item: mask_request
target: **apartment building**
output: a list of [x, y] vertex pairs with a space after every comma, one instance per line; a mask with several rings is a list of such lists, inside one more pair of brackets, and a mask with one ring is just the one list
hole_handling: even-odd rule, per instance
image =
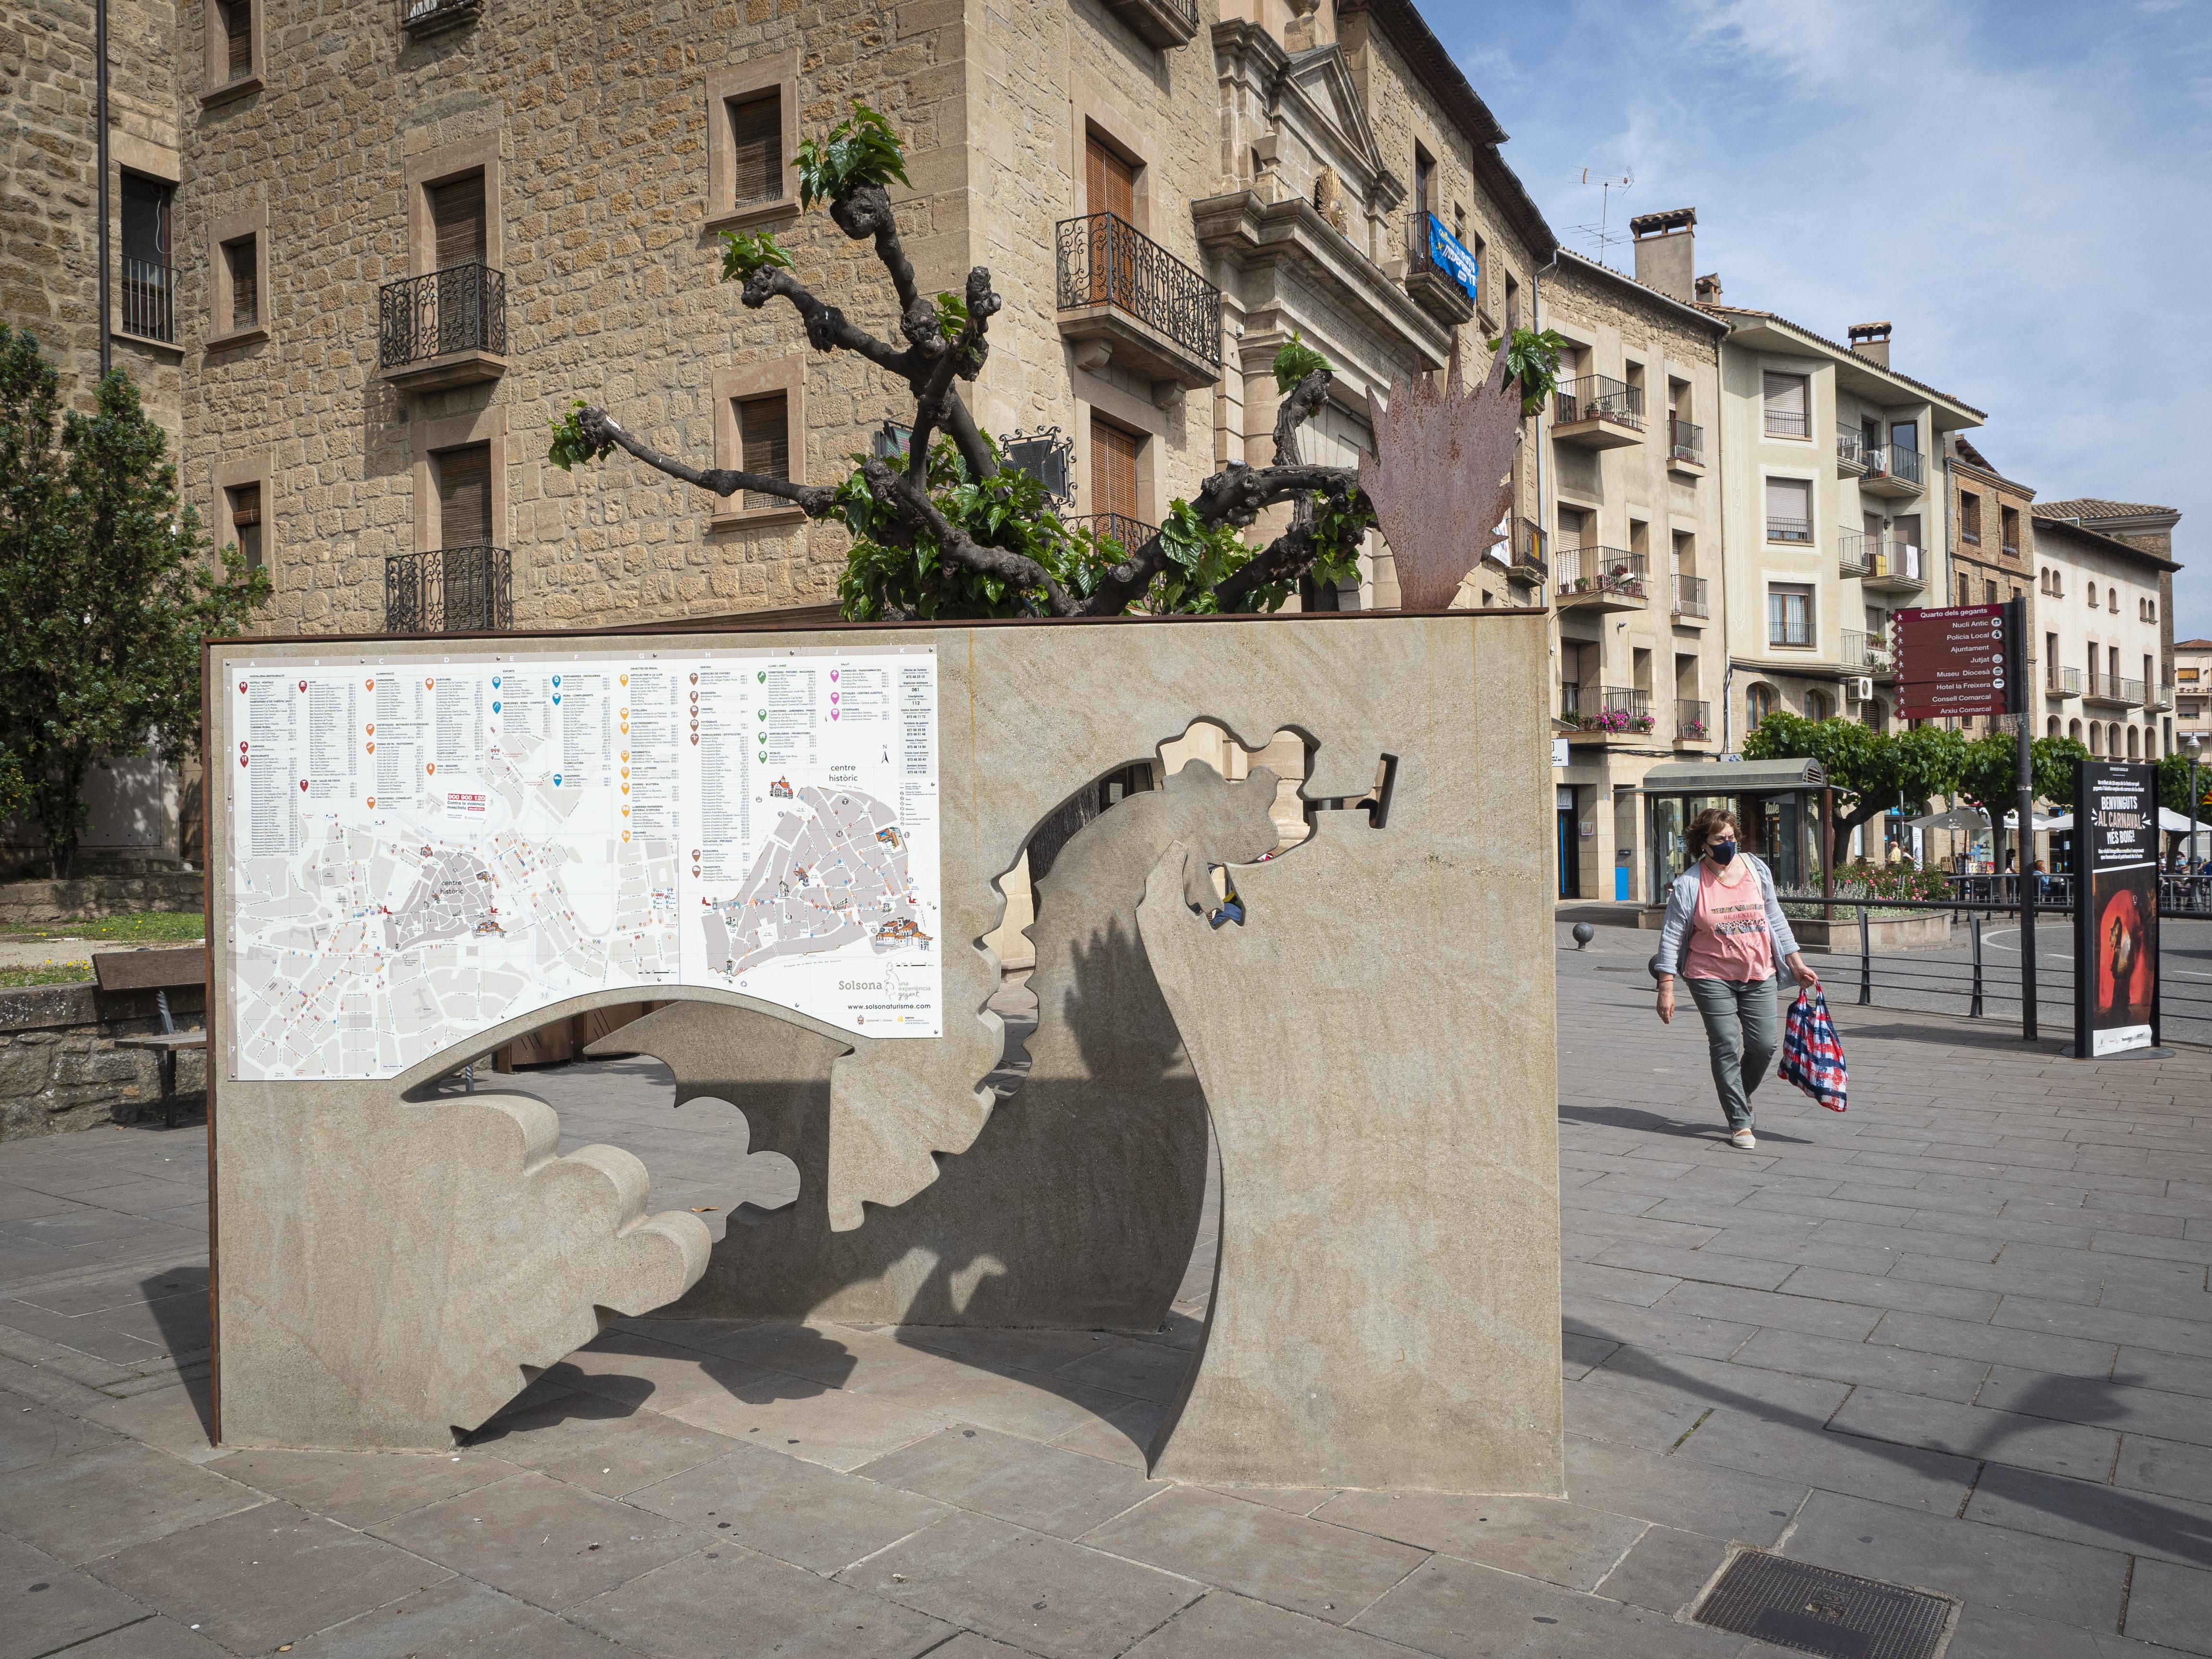
[[2209, 762], [2212, 762], [2212, 639], [2195, 638], [2176, 641], [2173, 650], [2176, 704], [2173, 714], [2173, 752], [2189, 754], [2192, 738], [2202, 746], [2197, 751]]
[[1564, 337], [1559, 388], [1542, 424], [1541, 495], [1553, 597], [1554, 735], [1565, 744], [1568, 765], [1554, 768], [1561, 897], [1650, 900], [1638, 787], [1652, 765], [1714, 754], [1720, 748], [1717, 712], [1728, 663], [1722, 585], [1720, 478], [1704, 424], [1719, 398], [1718, 343], [1727, 326], [1693, 305], [1689, 245], [1695, 214], [1685, 210], [1635, 219], [1637, 278], [1563, 250], [1542, 283], [1538, 322]]
[[[1943, 449], [1942, 468], [1949, 508], [1946, 592], [1929, 599], [1929, 604], [1994, 605], [2024, 599], [2029, 613], [2028, 650], [2031, 673], [2039, 672], [2042, 656], [2041, 635], [2034, 619], [2039, 594], [2033, 538], [2033, 489], [2002, 475], [1961, 432], [1948, 433]], [[1959, 727], [1969, 733], [1993, 729], [1999, 722], [1988, 716], [1960, 718]]]
[[[575, 397], [601, 403], [663, 450], [818, 482], [902, 434], [905, 394], [855, 357], [812, 353], [787, 307], [748, 312], [719, 276], [720, 230], [774, 230], [817, 293], [883, 336], [896, 337], [895, 302], [873, 258], [797, 200], [793, 152], [864, 98], [907, 138], [912, 190], [897, 191], [902, 230], [924, 290], [958, 289], [969, 266], [988, 264], [1005, 301], [971, 404], [1079, 516], [1126, 541], [1230, 459], [1272, 460], [1273, 355], [1295, 331], [1338, 365], [1336, 395], [1305, 438], [1309, 459], [1347, 461], [1370, 445], [1373, 401], [1519, 318], [1553, 235], [1497, 150], [1505, 134], [1407, 0], [1234, 0], [1218, 13], [1192, 0], [930, 0], [750, 11], [676, 0], [580, 57], [572, 18], [490, 0], [406, 0], [327, 15], [291, 0], [112, 0], [119, 94], [112, 129], [109, 349], [149, 386], [177, 436], [186, 491], [221, 540], [246, 546], [272, 574], [271, 630], [352, 632], [582, 625], [827, 604], [844, 561], [845, 534], [772, 500], [714, 499], [617, 458], [573, 477], [544, 463], [545, 428]], [[53, 132], [15, 138], [21, 180], [0, 204], [0, 284], [11, 314], [46, 328], [81, 398], [96, 366], [100, 234], [84, 187], [92, 178], [90, 0], [52, 0], [33, 18]], [[1376, 542], [1356, 594], [1310, 596], [1321, 604], [1395, 603], [1389, 550]], [[1498, 568], [1474, 599], [1508, 604], [1539, 596]]]
[[2170, 617], [2171, 577], [2178, 564], [2149, 548], [2092, 528], [2084, 522], [2078, 500], [2036, 503], [2034, 536], [2038, 581], [2036, 611], [2043, 708], [2042, 735], [2070, 737], [2084, 743], [2094, 757], [2114, 759], [2155, 759], [2173, 750], [2175, 693]]
[[1881, 729], [1893, 718], [1893, 674], [1887, 644], [1893, 611], [1942, 602], [1949, 591], [1941, 556], [1948, 542], [1949, 504], [1941, 465], [1949, 434], [1982, 424], [1983, 411], [1892, 368], [1889, 323], [1855, 325], [1843, 344], [1773, 313], [1723, 303], [1717, 277], [1699, 278], [1699, 300], [1729, 327], [1721, 346], [1721, 396], [1715, 422], [1722, 447], [1729, 678], [1723, 740], [1731, 749], [1770, 712], [1784, 711], [1815, 719], [1848, 714]]

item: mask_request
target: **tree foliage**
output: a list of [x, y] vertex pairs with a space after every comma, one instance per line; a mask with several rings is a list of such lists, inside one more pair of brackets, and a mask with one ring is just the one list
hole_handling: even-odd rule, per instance
[[1488, 341], [1488, 349], [1493, 352], [1505, 345], [1508, 379], [1518, 386], [1522, 398], [1522, 413], [1524, 418], [1536, 415], [1557, 386], [1557, 374], [1559, 355], [1568, 343], [1565, 337], [1553, 330], [1535, 331], [1516, 328], [1507, 336]]
[[[1995, 824], [2017, 807], [2017, 738], [2008, 734], [1990, 733], [1968, 743], [1954, 793], [1985, 812]], [[2067, 812], [2075, 809], [2075, 761], [2088, 757], [2086, 747], [2073, 738], [2047, 737], [2035, 739], [2031, 748], [2033, 787], [2034, 798]]]
[[[2185, 753], [2170, 753], [2157, 761], [2157, 797], [2161, 805], [2185, 815], [2189, 812], [2191, 763]], [[2197, 808], [2199, 823], [2212, 824], [2212, 758], [2199, 763], [2197, 772], [2198, 795]]]
[[99, 382], [94, 413], [61, 412], [58, 378], [32, 337], [0, 325], [0, 595], [11, 624], [0, 636], [0, 734], [47, 847], [52, 875], [68, 876], [88, 811], [81, 797], [88, 771], [99, 759], [155, 753], [173, 766], [198, 750], [202, 640], [235, 630], [270, 592], [266, 573], [246, 570], [236, 549], [225, 549], [214, 569], [195, 513], [179, 504], [164, 434], [143, 411], [135, 386], [118, 370]]
[[1838, 834], [1874, 819], [1900, 803], [1910, 811], [1923, 811], [1933, 796], [1950, 794], [1956, 787], [1968, 745], [1960, 734], [1931, 726], [1893, 732], [1878, 732], [1863, 723], [1836, 716], [1817, 721], [1780, 712], [1766, 715], [1745, 740], [1743, 752], [1748, 759], [1814, 758], [1839, 795]]

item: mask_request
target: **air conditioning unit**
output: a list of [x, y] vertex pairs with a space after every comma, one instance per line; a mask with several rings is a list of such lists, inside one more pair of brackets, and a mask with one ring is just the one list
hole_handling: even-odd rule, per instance
[[1854, 702], [1868, 702], [1874, 699], [1874, 682], [1871, 677], [1859, 677], [1846, 679], [1846, 695], [1849, 701]]

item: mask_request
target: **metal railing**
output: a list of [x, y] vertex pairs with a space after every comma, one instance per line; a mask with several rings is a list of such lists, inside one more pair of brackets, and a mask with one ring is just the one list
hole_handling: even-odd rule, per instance
[[120, 316], [122, 331], [137, 337], [173, 343], [176, 338], [174, 296], [176, 276], [174, 270], [125, 258], [121, 260]]
[[1129, 515], [1110, 513], [1066, 517], [1061, 521], [1070, 528], [1089, 529], [1100, 541], [1117, 544], [1125, 553], [1133, 552], [1145, 545], [1158, 532], [1158, 527]]
[[1842, 633], [1842, 660], [1848, 667], [1886, 669], [1889, 666], [1889, 659], [1883, 635], [1845, 629]]
[[1672, 577], [1673, 597], [1672, 613], [1677, 616], [1687, 616], [1704, 618], [1708, 617], [1708, 580], [1678, 574]]
[[1921, 550], [1917, 545], [1869, 533], [1844, 532], [1838, 541], [1838, 573], [1840, 576], [1923, 581]]
[[1641, 431], [1645, 427], [1644, 389], [1607, 376], [1593, 374], [1559, 383], [1555, 391], [1554, 423], [1571, 424], [1595, 419], [1611, 422]]
[[1062, 311], [1104, 304], [1124, 313], [1218, 370], [1221, 363], [1221, 295], [1218, 288], [1115, 215], [1103, 213], [1060, 222], [1056, 226], [1058, 306]]
[[2141, 705], [2144, 702], [2145, 683], [2142, 678], [2108, 676], [2105, 683], [2106, 689], [2104, 695], [2108, 698], [2132, 706]]
[[1772, 541], [1809, 543], [1813, 538], [1810, 520], [1769, 514], [1765, 519], [1766, 539]]
[[1564, 600], [1581, 594], [1614, 593], [1640, 600], [1646, 598], [1647, 565], [1645, 556], [1621, 550], [1596, 546], [1555, 549], [1553, 564], [1559, 597]]
[[1838, 463], [1856, 467], [1864, 467], [1867, 447], [1863, 428], [1838, 422], [1837, 429], [1837, 453]]
[[1450, 231], [1432, 214], [1424, 209], [1409, 215], [1407, 222], [1407, 273], [1409, 280], [1416, 276], [1430, 276], [1449, 286], [1472, 307], [1476, 303], [1477, 296], [1467, 291], [1456, 273], [1435, 261], [1430, 229], [1431, 220], [1449, 236]]
[[1867, 448], [1864, 458], [1865, 478], [1869, 480], [1888, 477], [1915, 486], [1924, 484], [1924, 460], [1919, 450], [1893, 445]]
[[428, 33], [468, 21], [480, 14], [484, 0], [399, 0], [401, 27], [412, 34]]
[[1805, 414], [1778, 410], [1770, 407], [1763, 409], [1764, 432], [1768, 435], [1802, 437], [1809, 436], [1809, 417]]
[[1581, 686], [1578, 683], [1563, 682], [1560, 688], [1561, 719], [1570, 723], [1578, 723], [1581, 712]]
[[1656, 724], [1649, 691], [1590, 684], [1577, 684], [1563, 683], [1561, 689], [1561, 720], [1567, 724], [1610, 735], [1640, 735], [1652, 732]]
[[1540, 526], [1525, 517], [1514, 520], [1510, 538], [1510, 568], [1533, 574], [1539, 581], [1548, 580], [1550, 574], [1546, 534]]
[[1671, 459], [1700, 465], [1704, 459], [1704, 434], [1701, 426], [1669, 416], [1668, 434]]
[[501, 630], [512, 629], [511, 555], [507, 549], [484, 546], [447, 550], [388, 557], [386, 562], [386, 631], [393, 634], [434, 634], [461, 631]]
[[1709, 702], [1705, 701], [1677, 699], [1675, 702], [1675, 735], [1679, 740], [1707, 740], [1713, 735]]
[[397, 368], [468, 349], [504, 356], [507, 348], [503, 273], [479, 264], [467, 264], [387, 283], [380, 289], [379, 367]]
[[2045, 687], [2047, 693], [2064, 696], [2080, 696], [2082, 690], [2082, 670], [2074, 667], [2061, 667], [2052, 665]]
[[2175, 703], [2176, 688], [2172, 683], [2160, 683], [2155, 695], [2155, 702], [2146, 705], [2155, 709], [2165, 710], [2172, 708]]

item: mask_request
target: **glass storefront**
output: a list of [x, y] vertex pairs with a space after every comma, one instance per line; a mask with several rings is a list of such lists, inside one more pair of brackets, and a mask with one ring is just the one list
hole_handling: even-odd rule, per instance
[[1669, 884], [1690, 865], [1685, 836], [1688, 824], [1710, 807], [1734, 812], [1742, 827], [1746, 846], [1768, 864], [1779, 887], [1804, 890], [1818, 882], [1820, 795], [1826, 780], [1818, 763], [1808, 761], [1680, 764], [1654, 768], [1643, 781], [1652, 902], [1663, 902]]

